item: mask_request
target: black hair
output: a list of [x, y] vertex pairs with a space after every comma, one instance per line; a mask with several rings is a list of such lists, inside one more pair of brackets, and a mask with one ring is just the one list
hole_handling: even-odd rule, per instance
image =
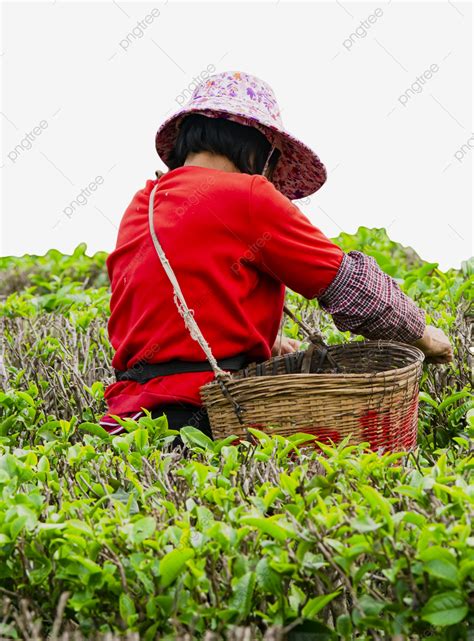
[[[189, 153], [205, 151], [226, 156], [242, 173], [253, 174], [261, 174], [272, 146], [265, 136], [256, 128], [248, 126], [223, 118], [213, 118], [198, 114], [192, 114], [185, 117], [181, 123], [175, 145], [170, 155], [168, 165], [171, 170], [183, 166]], [[272, 166], [276, 164], [279, 154], [275, 152], [272, 156]]]

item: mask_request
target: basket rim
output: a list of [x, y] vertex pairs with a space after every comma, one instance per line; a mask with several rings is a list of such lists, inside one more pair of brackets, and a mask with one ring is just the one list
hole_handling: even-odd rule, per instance
[[355, 340], [329, 345], [329, 349], [343, 347], [351, 349], [354, 346], [365, 346], [372, 347], [377, 346], [381, 348], [386, 347], [394, 346], [398, 348], [402, 348], [404, 350], [413, 352], [413, 355], [418, 357], [416, 360], [424, 361], [425, 356], [421, 349], [420, 349], [414, 345], [400, 341], [398, 341], [387, 339], [366, 339], [362, 340]]
[[[331, 346], [329, 347], [336, 347], [346, 345], [366, 345], [383, 347], [387, 345], [396, 345], [413, 351], [413, 355], [417, 358], [413, 362], [400, 368], [394, 368], [372, 373], [310, 373], [306, 374], [296, 373], [273, 375], [252, 375], [241, 378], [236, 378], [232, 377], [227, 384], [229, 385], [260, 381], [265, 382], [273, 380], [283, 381], [297, 377], [303, 380], [317, 380], [322, 378], [341, 382], [342, 379], [361, 382], [380, 378], [384, 378], [395, 373], [402, 375], [422, 365], [425, 358], [424, 353], [418, 348], [412, 345], [393, 341], [384, 341], [380, 340], [372, 341], [367, 340], [365, 341], [354, 341]], [[214, 385], [218, 382], [214, 379], [200, 387], [201, 390], [206, 389]]]
[[[320, 373], [308, 374], [287, 374], [263, 376], [249, 376], [245, 378], [237, 379], [232, 378], [226, 383], [227, 387], [231, 387], [247, 385], [251, 383], [254, 385], [264, 384], [271, 381], [275, 381], [282, 385], [287, 381], [293, 381], [296, 376], [298, 380], [316, 382], [323, 378], [328, 382], [334, 381], [335, 387], [342, 395], [343, 393], [342, 388], [337, 388], [343, 379], [349, 383], [366, 382], [367, 384], [385, 381], [390, 384], [386, 379], [388, 374], [395, 372], [402, 374], [409, 374], [411, 370], [415, 371], [419, 367], [420, 363], [416, 362], [401, 369], [389, 370], [372, 374], [324, 374]], [[204, 391], [213, 388], [217, 389], [218, 385], [217, 380], [212, 380], [199, 388]], [[330, 394], [331, 388], [328, 387], [323, 391]], [[373, 392], [373, 386], [371, 388]]]

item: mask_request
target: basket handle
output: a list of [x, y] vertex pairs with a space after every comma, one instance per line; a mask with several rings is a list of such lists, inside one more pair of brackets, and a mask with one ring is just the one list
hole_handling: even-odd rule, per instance
[[291, 311], [287, 305], [284, 306], [284, 311], [300, 328], [307, 337], [310, 342], [316, 345], [320, 345], [324, 347], [328, 347], [325, 343], [324, 338], [322, 334], [318, 329], [312, 328], [304, 321], [300, 319]]
[[285, 304], [284, 311], [300, 328], [312, 344], [308, 349], [305, 354], [302, 365], [302, 373], [309, 373], [310, 371], [312, 356], [316, 350], [320, 352], [321, 356], [319, 367], [321, 367], [326, 357], [329, 362], [337, 371], [341, 371], [341, 369], [337, 362], [328, 350], [328, 346], [325, 342], [322, 334], [318, 329], [312, 328], [304, 321], [300, 319]]
[[198, 342], [205, 355], [220, 386], [223, 393], [232, 403], [238, 419], [242, 423], [242, 414], [244, 410], [235, 399], [233, 399], [225, 384], [225, 379], [230, 379], [232, 375], [220, 368], [216, 360], [208, 343], [204, 337], [194, 317], [194, 310], [190, 309], [187, 304], [175, 274], [158, 239], [154, 225], [154, 199], [158, 186], [158, 182], [151, 192], [149, 200], [149, 208], [148, 215], [150, 232], [155, 249], [165, 272], [172, 285], [174, 292], [174, 301], [179, 312], [183, 319], [192, 339]]

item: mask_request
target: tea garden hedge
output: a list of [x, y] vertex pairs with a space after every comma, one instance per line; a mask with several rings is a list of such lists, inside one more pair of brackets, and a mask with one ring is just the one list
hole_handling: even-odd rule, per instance
[[[428, 318], [449, 333], [455, 346], [455, 360], [450, 366], [424, 366], [420, 397], [419, 447], [415, 452], [379, 455], [359, 446], [320, 444], [319, 449], [306, 449], [307, 437], [300, 435], [290, 440], [253, 431], [253, 440], [233, 446], [231, 438], [213, 442], [192, 427], [182, 429], [183, 447], [170, 446], [177, 433], [168, 430], [165, 417], [126, 422], [126, 435], [111, 437], [96, 424], [104, 407], [103, 388], [112, 378], [106, 328], [109, 294], [104, 252], [89, 257], [81, 244], [70, 257], [53, 250], [41, 257], [1, 258], [0, 313], [2, 332], [0, 379], [0, 633], [2, 639], [114, 638], [236, 640], [424, 639], [443, 640], [474, 640], [474, 403], [471, 391], [473, 262], [445, 272], [421, 260], [415, 252], [391, 241], [383, 230], [359, 229], [356, 235], [341, 234], [336, 240], [344, 250], [359, 249], [373, 256], [427, 312]], [[288, 304], [305, 320], [321, 327], [329, 344], [348, 340], [317, 307], [289, 291]], [[287, 320], [285, 332], [297, 338], [298, 326]]]

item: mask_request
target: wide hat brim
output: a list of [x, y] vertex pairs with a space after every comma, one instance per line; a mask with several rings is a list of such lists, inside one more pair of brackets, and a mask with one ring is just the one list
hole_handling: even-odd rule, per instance
[[222, 100], [222, 106], [213, 96], [211, 106], [207, 105], [207, 100], [195, 101], [188, 107], [184, 107], [166, 120], [160, 127], [156, 135], [156, 149], [161, 159], [168, 167], [171, 153], [174, 147], [180, 124], [184, 117], [192, 113], [198, 113], [211, 117], [229, 119], [244, 125], [255, 127], [265, 135], [271, 144], [276, 144], [281, 151], [281, 156], [277, 164], [273, 175], [272, 182], [279, 191], [292, 200], [304, 198], [316, 192], [326, 181], [327, 173], [324, 165], [312, 150], [277, 124], [272, 122], [268, 115], [263, 112], [257, 117], [246, 115], [246, 104], [239, 105], [239, 100], [234, 100], [233, 107], [230, 111], [228, 100]]

